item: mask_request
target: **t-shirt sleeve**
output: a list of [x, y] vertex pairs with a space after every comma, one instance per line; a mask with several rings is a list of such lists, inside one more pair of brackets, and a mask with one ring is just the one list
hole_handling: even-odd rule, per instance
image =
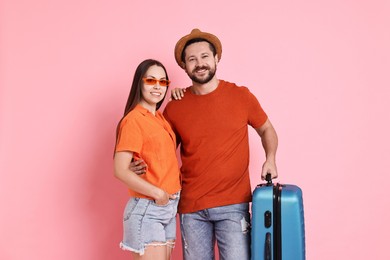
[[176, 145], [179, 145], [181, 143], [181, 139], [179, 134], [176, 130], [175, 125], [172, 121], [171, 115], [172, 113], [171, 106], [173, 105], [170, 103], [174, 101], [170, 101], [166, 106], [164, 110], [163, 115], [165, 119], [170, 125], [172, 129], [176, 136]]
[[261, 106], [257, 98], [248, 90], [247, 97], [248, 103], [248, 124], [254, 128], [256, 128], [260, 127], [267, 121], [268, 117], [267, 115]]
[[142, 137], [141, 130], [138, 125], [130, 122], [126, 120], [127, 121], [122, 121], [118, 135], [118, 139], [117, 144], [115, 151], [117, 152], [124, 151], [129, 151], [133, 152], [140, 153], [142, 146], [143, 142]]
[[168, 103], [165, 108], [163, 112], [163, 115], [166, 120], [170, 123], [169, 112], [168, 112], [170, 104], [171, 103]]

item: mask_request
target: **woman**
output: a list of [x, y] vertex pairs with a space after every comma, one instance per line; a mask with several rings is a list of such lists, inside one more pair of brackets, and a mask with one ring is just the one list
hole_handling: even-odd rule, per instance
[[[169, 124], [158, 110], [164, 99], [170, 82], [165, 68], [159, 61], [148, 59], [139, 64], [136, 70], [123, 117], [118, 124], [114, 161], [114, 175], [129, 188], [130, 197], [124, 212], [124, 232], [123, 241], [119, 244], [122, 249], [132, 251], [134, 259], [150, 259], [157, 260], [170, 259], [171, 253], [174, 246], [176, 233], [176, 215], [180, 189], [180, 173], [176, 153], [176, 138]], [[138, 175], [129, 168], [132, 159], [142, 159], [148, 166], [145, 174]]]

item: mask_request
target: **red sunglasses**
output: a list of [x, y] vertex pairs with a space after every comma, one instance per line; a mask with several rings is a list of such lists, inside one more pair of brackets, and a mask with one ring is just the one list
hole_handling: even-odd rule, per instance
[[156, 85], [157, 83], [158, 82], [160, 86], [165, 87], [167, 87], [170, 83], [170, 81], [166, 79], [160, 79], [160, 80], [153, 78], [148, 78], [144, 77], [143, 80], [145, 84], [150, 85]]

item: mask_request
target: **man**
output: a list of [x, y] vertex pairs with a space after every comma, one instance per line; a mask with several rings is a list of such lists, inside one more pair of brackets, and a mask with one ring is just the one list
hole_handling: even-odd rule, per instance
[[221, 42], [215, 35], [194, 29], [191, 33], [181, 38], [175, 46], [175, 59], [179, 66], [185, 71], [192, 81], [192, 86], [188, 87], [184, 95], [178, 95], [173, 92], [173, 96], [180, 99], [169, 102], [165, 108], [164, 115], [171, 125], [177, 136], [177, 140], [181, 144], [182, 176], [182, 188], [179, 208], [184, 260], [214, 259], [214, 246], [216, 240], [221, 259], [243, 260], [250, 259], [250, 226], [249, 203], [251, 199], [251, 188], [249, 174], [249, 154], [248, 125], [254, 128], [261, 138], [262, 145], [265, 151], [266, 159], [262, 168], [261, 178], [264, 179], [268, 172], [274, 178], [278, 177], [275, 158], [278, 142], [277, 135], [270, 121], [253, 94], [245, 87], [239, 87], [232, 83], [218, 79], [216, 75], [217, 65], [221, 58], [222, 50]]

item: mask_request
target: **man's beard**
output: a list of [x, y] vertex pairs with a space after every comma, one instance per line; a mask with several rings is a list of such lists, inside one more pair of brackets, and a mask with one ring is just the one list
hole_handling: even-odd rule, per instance
[[[191, 74], [187, 72], [188, 76], [190, 77], [192, 81], [197, 83], [199, 84], [203, 84], [207, 83], [215, 76], [216, 72], [216, 68], [215, 66], [212, 70], [209, 66], [203, 66], [201, 67], [197, 67], [193, 70], [192, 74]], [[206, 77], [204, 78], [198, 78], [195, 74], [196, 70], [202, 70], [200, 69], [205, 69], [208, 73]]]

